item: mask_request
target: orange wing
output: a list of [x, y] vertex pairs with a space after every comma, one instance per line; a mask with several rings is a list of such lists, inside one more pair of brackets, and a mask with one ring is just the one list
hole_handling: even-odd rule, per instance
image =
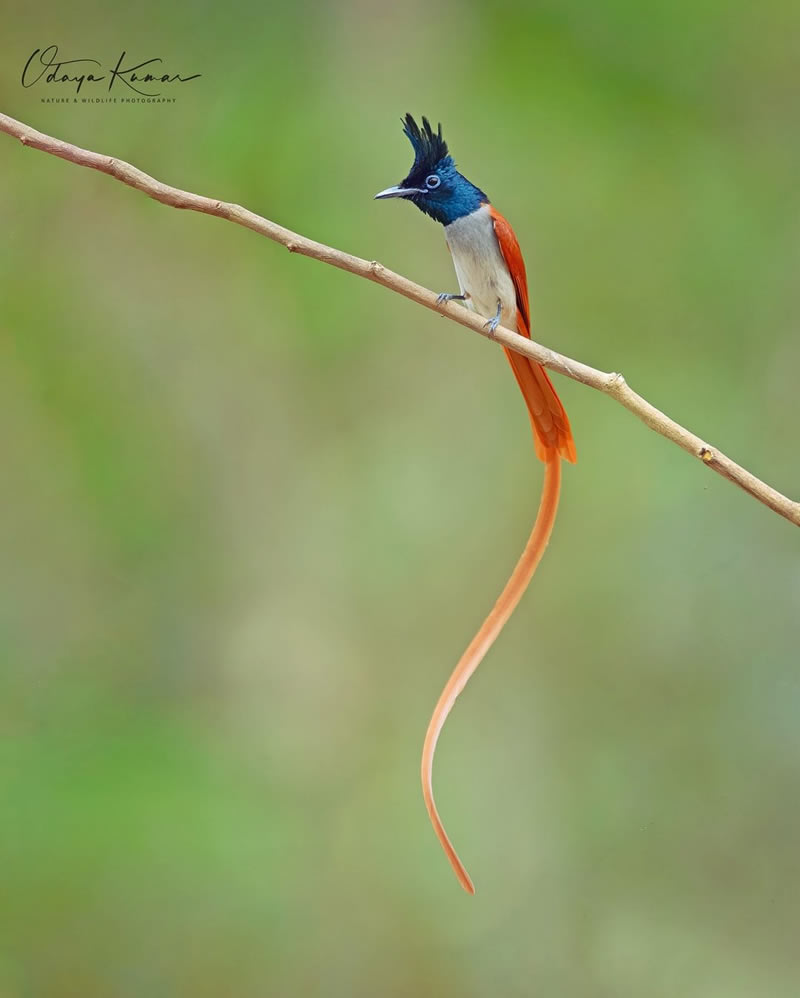
[[[551, 381], [543, 367], [530, 359], [506, 348], [505, 352], [526, 402], [533, 428], [537, 456], [545, 462], [553, 450], [567, 461], [574, 463], [577, 459], [575, 446], [567, 415]], [[517, 331], [530, 339], [530, 314], [526, 270], [519, 243], [510, 224], [491, 204], [489, 208], [501, 252], [508, 267], [515, 287], [517, 300]]]

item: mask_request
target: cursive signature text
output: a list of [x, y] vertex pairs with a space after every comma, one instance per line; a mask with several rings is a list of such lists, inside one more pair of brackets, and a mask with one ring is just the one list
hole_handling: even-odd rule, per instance
[[[123, 51], [114, 67], [102, 72], [104, 67], [99, 61], [92, 59], [60, 59], [57, 45], [51, 45], [44, 49], [35, 49], [28, 59], [22, 72], [21, 81], [23, 87], [29, 88], [42, 81], [46, 84], [70, 84], [75, 86], [75, 94], [80, 93], [84, 84], [94, 84], [107, 80], [109, 93], [117, 82], [142, 96], [157, 97], [162, 91], [154, 88], [161, 84], [183, 83], [199, 78], [202, 74], [198, 73], [186, 76], [161, 71], [162, 58], [156, 57], [125, 67], [124, 63], [127, 53]], [[147, 85], [147, 90], [139, 88]]]

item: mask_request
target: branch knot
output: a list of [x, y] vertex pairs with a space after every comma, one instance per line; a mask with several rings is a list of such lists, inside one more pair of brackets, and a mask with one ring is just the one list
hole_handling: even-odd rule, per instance
[[622, 388], [626, 387], [626, 380], [622, 373], [612, 373], [609, 377], [605, 389], [606, 392], [611, 394], [618, 393]]

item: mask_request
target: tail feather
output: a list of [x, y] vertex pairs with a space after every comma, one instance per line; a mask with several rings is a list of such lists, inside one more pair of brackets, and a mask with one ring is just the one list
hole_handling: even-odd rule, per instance
[[[576, 462], [576, 449], [566, 412], [544, 368], [529, 358], [507, 349], [506, 354], [525, 400], [532, 426], [537, 456], [545, 463], [544, 481], [538, 512], [525, 549], [493, 608], [459, 660], [438, 700], [426, 732], [421, 763], [423, 798], [435, 832], [462, 887], [471, 894], [475, 893], [473, 883], [447, 835], [435, 803], [432, 781], [433, 761], [438, 740], [445, 722], [456, 700], [502, 630], [528, 586], [549, 541], [556, 517], [560, 492], [562, 458], [572, 463]], [[529, 337], [525, 315], [518, 310], [518, 332]]]
[[[549, 451], [554, 451], [570, 463], [575, 463], [577, 459], [575, 444], [566, 412], [545, 369], [529, 358], [505, 347], [506, 355], [525, 400], [533, 427], [537, 457], [546, 462]], [[525, 336], [529, 335], [522, 316], [518, 313], [518, 331]]]
[[560, 492], [561, 470], [561, 458], [555, 449], [551, 448], [546, 459], [543, 489], [536, 519], [524, 551], [493, 608], [468, 646], [452, 673], [436, 705], [425, 736], [421, 765], [421, 775], [424, 801], [436, 834], [461, 884], [468, 893], [474, 894], [474, 887], [445, 830], [435, 803], [432, 782], [433, 760], [437, 743], [444, 724], [456, 700], [498, 636], [524, 593], [548, 544], [556, 517]]

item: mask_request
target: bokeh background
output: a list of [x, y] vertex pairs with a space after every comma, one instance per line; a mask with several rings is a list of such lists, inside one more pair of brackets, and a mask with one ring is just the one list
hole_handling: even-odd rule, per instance
[[[800, 549], [797, 531], [594, 392], [559, 378], [578, 444], [579, 465], [567, 469], [558, 529], [533, 587], [452, 715], [437, 758], [438, 803], [479, 890], [475, 900], [460, 892], [428, 825], [417, 782], [421, 737], [440, 687], [513, 566], [537, 506], [541, 477], [521, 399], [499, 348], [383, 289], [302, 258], [226, 222], [165, 208], [111, 180], [0, 138], [0, 996], [506, 996], [743, 998], [796, 995], [800, 986], [800, 668]], [[372, 193], [404, 177], [411, 157], [398, 120], [406, 110], [440, 120], [459, 164], [512, 220], [528, 259], [538, 340], [626, 378], [652, 401], [788, 494], [800, 496], [797, 381], [800, 242], [800, 7], [791, 0], [501, 3], [158, 4], [33, 4], [5, 11], [0, 46], [0, 108], [41, 130], [126, 160], [177, 186], [241, 203], [310, 236], [379, 261], [437, 290], [455, 288], [441, 231], [407, 204], [372, 202]], [[30, 51], [57, 42], [63, 57], [162, 56], [171, 69], [204, 74], [170, 105], [47, 106], [18, 79]]]

